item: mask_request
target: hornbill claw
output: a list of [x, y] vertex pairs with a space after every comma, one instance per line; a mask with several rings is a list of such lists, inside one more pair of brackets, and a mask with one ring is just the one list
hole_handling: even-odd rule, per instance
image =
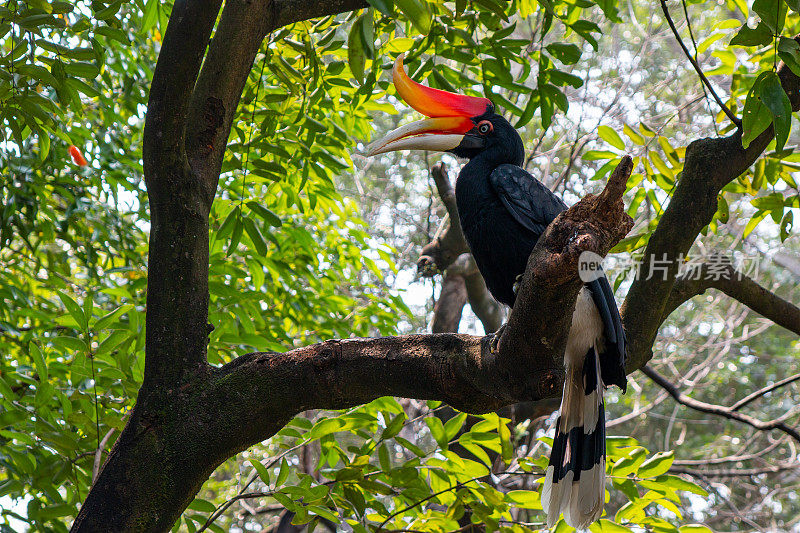
[[490, 344], [490, 353], [494, 354], [499, 352], [499, 343], [505, 328], [507, 324], [503, 323], [500, 327], [493, 335]]

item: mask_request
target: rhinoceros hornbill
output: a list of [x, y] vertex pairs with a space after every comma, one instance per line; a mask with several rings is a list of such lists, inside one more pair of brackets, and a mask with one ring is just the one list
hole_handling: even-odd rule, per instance
[[[520, 136], [505, 118], [496, 113], [490, 99], [455, 94], [421, 85], [411, 80], [405, 72], [402, 53], [394, 64], [393, 82], [399, 96], [413, 108], [429, 118], [402, 126], [367, 147], [365, 155], [371, 156], [395, 150], [418, 149], [447, 152], [469, 160], [460, 172], [456, 182], [456, 198], [462, 229], [474, 258], [491, 294], [501, 303], [514, 306], [516, 283], [525, 270], [529, 256], [540, 236], [559, 213], [567, 209], [563, 201], [521, 167], [524, 160], [524, 147]], [[567, 524], [583, 528], [599, 518], [603, 509], [605, 485], [605, 423], [603, 392], [606, 385], [615, 384], [625, 390], [625, 335], [610, 283], [602, 273], [599, 278], [585, 284], [578, 295], [565, 352], [566, 377], [556, 431], [541, 497], [549, 527], [554, 524], [563, 511]]]

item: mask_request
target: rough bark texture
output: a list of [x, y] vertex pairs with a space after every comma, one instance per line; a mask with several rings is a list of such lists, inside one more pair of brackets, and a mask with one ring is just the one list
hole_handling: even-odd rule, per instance
[[[554, 220], [532, 252], [515, 306], [496, 353], [489, 351], [489, 338], [450, 334], [330, 341], [280, 354], [248, 354], [219, 369], [206, 363], [206, 324], [208, 301], [208, 216], [233, 115], [263, 36], [278, 27], [304, 19], [366, 7], [365, 0], [228, 0], [217, 24], [221, 0], [176, 0], [153, 77], [144, 135], [144, 166], [152, 216], [150, 245], [145, 376], [135, 408], [73, 525], [73, 531], [167, 531], [216, 467], [228, 457], [276, 433], [295, 413], [312, 408], [344, 408], [387, 395], [443, 400], [465, 411], [486, 412], [517, 402], [556, 397], [560, 392], [564, 376], [561, 360], [574, 301], [581, 284], [577, 276], [578, 255], [586, 250], [603, 255], [632, 227], [621, 200], [632, 164], [626, 157], [601, 195], [584, 199]], [[770, 129], [743, 151], [738, 135], [690, 144], [682, 179], [648, 247], [647, 254], [684, 253], [714, 212], [717, 191], [753, 163], [773, 135]], [[672, 271], [666, 280], [635, 282], [626, 302], [625, 322], [632, 348], [631, 371], [648, 360], [651, 346], [672, 291], [675, 276]], [[779, 73], [795, 110], [800, 104], [798, 78], [783, 66]], [[209, 46], [215, 22], [218, 28]]]

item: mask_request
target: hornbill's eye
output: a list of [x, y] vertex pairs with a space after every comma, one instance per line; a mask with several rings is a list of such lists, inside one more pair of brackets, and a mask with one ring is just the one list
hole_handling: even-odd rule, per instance
[[478, 124], [478, 130], [480, 134], [485, 135], [493, 131], [493, 127], [490, 121], [486, 120], [482, 121]]

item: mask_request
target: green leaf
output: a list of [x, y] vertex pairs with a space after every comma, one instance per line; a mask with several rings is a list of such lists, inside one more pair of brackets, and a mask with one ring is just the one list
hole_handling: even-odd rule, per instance
[[282, 226], [282, 222], [279, 216], [269, 209], [255, 201], [251, 201], [246, 204], [251, 210], [264, 220], [264, 222], [270, 226], [278, 227]]
[[650, 478], [659, 476], [667, 472], [671, 466], [674, 459], [674, 451], [667, 452], [661, 452], [657, 453], [651, 458], [641, 464], [638, 469], [637, 476], [644, 478]]
[[394, 9], [394, 4], [393, 0], [367, 0], [368, 3], [373, 7], [377, 9], [384, 15], [391, 18], [395, 16]]
[[44, 356], [39, 347], [35, 343], [31, 342], [29, 345], [29, 352], [34, 363], [40, 381], [47, 381], [49, 376], [47, 367]]
[[607, 519], [602, 519], [597, 523], [598, 529], [596, 530], [602, 533], [629, 533], [633, 530], [625, 526], [616, 523]]
[[425, 422], [431, 433], [431, 435], [440, 447], [447, 448], [448, 442], [445, 436], [445, 431], [444, 426], [440, 419], [434, 416], [430, 416], [425, 419]]
[[242, 215], [234, 218], [234, 220], [231, 238], [227, 250], [227, 255], [230, 255], [238, 246], [240, 242], [243, 232], [243, 228]]
[[80, 306], [69, 296], [60, 291], [57, 294], [69, 313], [84, 332], [88, 327], [88, 320]]
[[778, 47], [778, 54], [780, 58], [796, 75], [800, 75], [800, 45], [794, 38], [780, 37]]
[[767, 25], [763, 22], [759, 22], [756, 28], [751, 28], [746, 24], [744, 24], [736, 35], [731, 39], [730, 44], [732, 46], [756, 46], [765, 45], [771, 43], [774, 37], [773, 33]]
[[157, 12], [160, 0], [147, 0], [142, 16], [140, 28], [140, 33], [146, 33], [155, 25], [157, 18]]
[[426, 35], [431, 31], [432, 15], [427, 6], [426, 0], [395, 0], [395, 5], [402, 13], [405, 17], [409, 19], [416, 30], [422, 35]]
[[326, 418], [315, 423], [311, 430], [308, 432], [307, 437], [310, 440], [314, 440], [341, 430], [345, 426], [345, 422], [339, 418]]
[[519, 119], [515, 124], [515, 128], [519, 129], [527, 124], [532, 119], [539, 104], [539, 91], [533, 90], [530, 94], [528, 101]]
[[467, 413], [459, 413], [444, 424], [444, 429], [445, 433], [444, 437], [447, 443], [448, 442], [452, 441], [456, 436], [463, 426], [467, 418]]
[[263, 236], [254, 222], [252, 218], [244, 218], [243, 221], [244, 227], [246, 232], [250, 238], [255, 248], [255, 252], [261, 256], [267, 256], [267, 247]]
[[505, 498], [507, 502], [512, 503], [515, 507], [527, 509], [542, 509], [539, 491], [521, 490], [513, 490], [506, 493]]
[[219, 239], [223, 239], [229, 235], [233, 229], [233, 228], [241, 213], [241, 209], [240, 206], [236, 206], [235, 208], [231, 210], [223, 222], [220, 226], [219, 230], [215, 233], [215, 238]]
[[695, 484], [695, 483], [674, 475], [667, 474], [657, 477], [654, 481], [659, 483], [664, 486], [679, 491], [690, 492], [698, 495], [704, 497], [708, 495], [707, 491]]
[[791, 211], [787, 211], [782, 220], [780, 226], [780, 236], [782, 242], [786, 240], [789, 236], [793, 226], [793, 211], [789, 210]]
[[501, 457], [506, 463], [510, 463], [513, 458], [514, 449], [511, 440], [511, 433], [508, 426], [502, 419], [498, 419], [498, 428], [497, 433], [498, 433], [501, 446]]
[[100, 73], [100, 69], [93, 63], [83, 62], [69, 62], [64, 65], [64, 71], [69, 75], [86, 79], [93, 79]]
[[598, 128], [598, 133], [599, 137], [614, 147], [620, 150], [624, 150], [625, 146], [624, 142], [618, 134], [618, 133], [608, 126], [603, 125]]
[[86, 353], [88, 350], [86, 343], [81, 339], [75, 337], [65, 336], [58, 336], [51, 340], [54, 346], [71, 351], [76, 351], [82, 353]]
[[753, 140], [759, 136], [772, 123], [772, 117], [769, 109], [764, 105], [759, 97], [761, 82], [768, 73], [762, 73], [755, 81], [748, 94], [744, 105], [742, 123], [743, 127], [742, 142], [743, 148], [747, 148]]
[[783, 0], [754, 0], [752, 8], [754, 12], [758, 14], [761, 19], [774, 34], [779, 34], [783, 28], [787, 11], [787, 7]]
[[352, 25], [348, 38], [348, 50], [347, 48], [349, 66], [352, 73], [359, 85], [363, 85], [365, 80], [365, 68], [367, 56], [364, 47], [362, 35], [362, 26], [364, 22], [361, 16]]
[[131, 336], [130, 332], [127, 330], [114, 330], [111, 334], [100, 343], [95, 352], [95, 356], [100, 356], [113, 350]]
[[622, 458], [615, 463], [612, 470], [613, 475], [618, 476], [626, 476], [637, 471], [638, 467], [644, 462], [647, 456], [647, 450], [638, 446], [630, 452], [627, 456]]
[[266, 467], [259, 461], [255, 459], [250, 459], [250, 462], [257, 472], [260, 478], [265, 485], [269, 486], [270, 482], [270, 478], [269, 473]]
[[394, 417], [392, 421], [387, 424], [387, 426], [382, 433], [380, 439], [382, 440], [386, 440], [395, 436], [401, 431], [404, 425], [406, 418], [405, 413], [400, 413]]
[[194, 510], [206, 513], [213, 513], [216, 509], [215, 505], [209, 501], [199, 498], [195, 498], [188, 506], [188, 508]]
[[574, 44], [568, 43], [553, 43], [546, 46], [546, 48], [550, 53], [554, 57], [565, 64], [573, 64], [577, 63], [581, 56], [581, 51], [579, 47]]
[[791, 125], [791, 104], [788, 97], [783, 89], [778, 76], [775, 72], [769, 70], [761, 81], [760, 92], [760, 98], [772, 114], [776, 140], [776, 149], [779, 151], [783, 149], [790, 133]]
[[362, 44], [367, 58], [372, 60], [374, 57], [374, 50], [375, 36], [374, 21], [371, 10], [367, 10], [360, 18], [363, 19], [361, 26], [361, 32]]
[[95, 331], [101, 331], [106, 328], [110, 325], [122, 315], [133, 308], [133, 306], [129, 304], [127, 305], [122, 305], [113, 310], [105, 315], [95, 322], [93, 329]]
[[281, 487], [288, 477], [291, 470], [291, 468], [288, 464], [285, 458], [281, 460], [281, 464], [280, 469], [275, 484], [275, 488]]

